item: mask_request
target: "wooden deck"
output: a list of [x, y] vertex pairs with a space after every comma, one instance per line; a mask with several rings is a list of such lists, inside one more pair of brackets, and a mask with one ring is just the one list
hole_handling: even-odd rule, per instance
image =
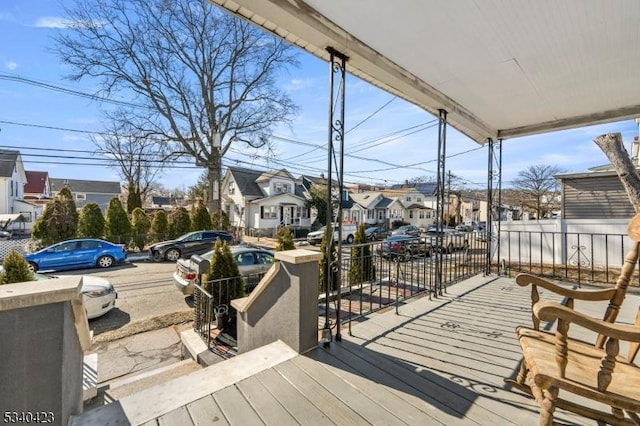
[[[328, 425], [404, 424], [413, 425], [537, 425], [538, 407], [529, 397], [504, 385], [503, 378], [515, 376], [521, 356], [514, 330], [517, 325], [530, 324], [529, 289], [517, 287], [512, 279], [478, 276], [452, 286], [444, 296], [431, 300], [426, 297], [402, 305], [397, 315], [394, 309], [368, 316], [353, 327], [353, 335], [343, 334], [343, 342], [333, 342], [328, 349], [318, 348], [304, 355], [282, 355], [282, 359], [234, 379], [226, 376], [227, 383], [214, 371], [220, 364], [191, 374], [127, 401], [123, 399], [77, 418], [74, 424], [90, 424], [97, 421], [103, 424], [196, 425], [206, 424], [235, 425]], [[638, 305], [638, 296], [628, 295], [620, 317], [622, 322], [632, 322]], [[598, 423], [557, 410], [556, 421], [566, 425], [594, 425]], [[232, 359], [237, 365], [241, 362], [258, 364], [270, 356], [248, 353], [259, 361], [242, 360], [243, 355]], [[592, 312], [598, 316], [603, 307]], [[149, 405], [140, 408], [141, 400]]]

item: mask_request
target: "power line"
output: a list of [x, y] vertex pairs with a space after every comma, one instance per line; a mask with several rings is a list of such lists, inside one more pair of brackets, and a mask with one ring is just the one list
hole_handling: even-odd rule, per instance
[[129, 102], [116, 100], [107, 98], [92, 94], [87, 93], [72, 89], [66, 88], [49, 83], [17, 75], [5, 74], [0, 74], [0, 80], [6, 80], [13, 81], [58, 92], [88, 99], [94, 101], [98, 101], [123, 106], [145, 109], [149, 110], [152, 108], [142, 105], [136, 104]]

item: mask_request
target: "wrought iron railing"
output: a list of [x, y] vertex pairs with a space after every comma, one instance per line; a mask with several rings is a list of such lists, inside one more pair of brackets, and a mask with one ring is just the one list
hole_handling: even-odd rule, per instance
[[[497, 238], [492, 238], [492, 264], [501, 275], [514, 276], [522, 271], [551, 279], [580, 285], [585, 284], [614, 284], [620, 273], [625, 254], [631, 249], [633, 243], [627, 235], [566, 232], [502, 231], [498, 250]], [[637, 268], [632, 277], [631, 285], [638, 286], [638, 271]]]
[[[409, 299], [419, 296], [438, 297], [446, 292], [446, 288], [451, 284], [482, 272], [486, 264], [486, 242], [478, 234], [470, 233], [446, 234], [440, 238], [422, 237], [405, 240], [398, 244], [379, 242], [355, 245], [345, 249], [342, 258], [342, 279], [340, 290], [332, 292], [329, 302], [330, 315], [334, 322], [339, 319], [340, 323], [348, 323], [351, 331], [351, 322], [367, 314], [389, 307], [397, 308]], [[327, 301], [321, 295], [320, 302], [320, 312], [325, 312]], [[436, 268], [437, 261], [441, 262], [442, 268]], [[436, 273], [441, 273], [441, 279], [436, 280]]]
[[229, 358], [237, 353], [236, 334], [236, 318], [230, 302], [247, 294], [258, 284], [264, 273], [212, 280], [201, 285], [195, 284], [193, 298], [194, 308], [194, 329], [201, 337], [209, 349], [216, 354], [224, 358]]

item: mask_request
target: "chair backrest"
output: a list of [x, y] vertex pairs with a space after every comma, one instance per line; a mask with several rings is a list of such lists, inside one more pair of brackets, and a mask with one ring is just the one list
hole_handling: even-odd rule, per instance
[[[634, 271], [638, 262], [640, 251], [640, 214], [637, 214], [629, 223], [627, 230], [629, 237], [635, 242], [626, 255], [618, 278], [614, 288], [609, 297], [609, 303], [602, 319], [607, 322], [612, 323], [616, 321], [620, 308], [625, 298], [628, 287]], [[574, 309], [574, 298], [579, 298], [583, 300], [601, 301], [607, 299], [597, 298], [593, 293], [589, 299], [589, 293], [584, 292], [578, 297], [578, 291], [565, 289], [542, 278], [529, 274], [523, 273], [516, 276], [516, 283], [521, 286], [531, 286], [531, 296], [532, 308], [540, 299], [538, 287], [544, 288], [566, 298], [565, 306]], [[605, 336], [599, 335], [596, 341], [596, 347], [602, 348], [605, 342]], [[532, 314], [532, 320], [534, 329], [539, 330], [540, 325], [540, 321], [536, 316]]]

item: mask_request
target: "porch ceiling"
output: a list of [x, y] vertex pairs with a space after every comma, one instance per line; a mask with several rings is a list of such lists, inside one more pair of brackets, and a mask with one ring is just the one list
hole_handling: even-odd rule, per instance
[[383, 0], [360, 0], [338, 1], [313, 0], [210, 0], [326, 60], [329, 56], [325, 49], [330, 46], [349, 56], [348, 71], [437, 115], [439, 109], [446, 109], [450, 124], [480, 144], [488, 138], [508, 138], [631, 118], [640, 117], [640, 24], [640, 3], [636, 0], [544, 0], [539, 1], [465, 0], [405, 0], [398, 2]]

